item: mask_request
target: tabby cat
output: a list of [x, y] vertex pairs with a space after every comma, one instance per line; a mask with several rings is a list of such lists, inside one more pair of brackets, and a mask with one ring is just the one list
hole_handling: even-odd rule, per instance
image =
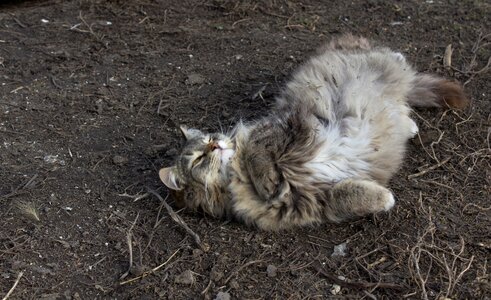
[[333, 40], [320, 49], [318, 53], [299, 68], [277, 98], [276, 104], [268, 116], [247, 124], [239, 123], [230, 134], [206, 133], [196, 129], [180, 127], [187, 141], [174, 166], [161, 169], [159, 173], [160, 179], [171, 191], [177, 201], [193, 209], [200, 209], [213, 216], [232, 218], [265, 230], [275, 230], [316, 224], [326, 221], [338, 222], [375, 213], [387, 211], [395, 205], [394, 195], [385, 186], [401, 164], [408, 140], [417, 134], [419, 128], [410, 117], [410, 106], [464, 108], [469, 102], [459, 84], [434, 76], [417, 73], [406, 61], [402, 54], [383, 47], [373, 47], [366, 38], [344, 35]]

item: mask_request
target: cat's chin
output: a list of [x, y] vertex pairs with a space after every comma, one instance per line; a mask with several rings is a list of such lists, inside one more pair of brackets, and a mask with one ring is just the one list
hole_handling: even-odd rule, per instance
[[222, 165], [223, 166], [229, 165], [228, 164], [233, 156], [235, 152], [233, 149], [221, 149], [220, 152], [220, 158]]

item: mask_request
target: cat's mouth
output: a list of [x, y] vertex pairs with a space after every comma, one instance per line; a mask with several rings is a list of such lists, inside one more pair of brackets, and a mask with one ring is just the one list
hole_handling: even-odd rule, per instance
[[233, 148], [233, 144], [225, 142], [225, 141], [220, 140], [212, 144], [211, 149], [212, 152], [217, 154], [220, 156], [220, 160], [221, 164], [223, 167], [227, 165], [234, 154], [235, 152]]

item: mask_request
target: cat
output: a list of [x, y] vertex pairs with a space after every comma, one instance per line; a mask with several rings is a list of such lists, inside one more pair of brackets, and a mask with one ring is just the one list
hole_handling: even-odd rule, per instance
[[325, 221], [338, 222], [390, 210], [395, 204], [394, 194], [385, 186], [401, 165], [408, 140], [418, 133], [418, 126], [410, 117], [410, 106], [464, 108], [469, 102], [460, 84], [435, 76], [416, 73], [402, 54], [383, 47], [375, 47], [365, 38], [346, 34], [332, 40], [319, 49], [318, 53], [298, 68], [276, 99], [276, 105], [266, 117], [246, 124], [239, 122], [230, 134], [212, 133], [181, 127], [186, 143], [174, 166], [161, 169], [158, 174], [162, 182], [169, 188], [177, 202], [193, 209], [200, 209], [211, 216], [232, 218], [264, 230], [277, 230], [318, 224]]

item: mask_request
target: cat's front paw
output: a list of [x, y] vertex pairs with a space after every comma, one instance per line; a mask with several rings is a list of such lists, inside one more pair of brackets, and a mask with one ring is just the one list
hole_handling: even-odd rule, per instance
[[406, 60], [403, 54], [399, 52], [394, 52], [393, 55], [399, 62], [405, 62]]
[[388, 193], [385, 198], [384, 211], [389, 211], [393, 206], [394, 208], [395, 202], [395, 198], [392, 193], [388, 192]]

